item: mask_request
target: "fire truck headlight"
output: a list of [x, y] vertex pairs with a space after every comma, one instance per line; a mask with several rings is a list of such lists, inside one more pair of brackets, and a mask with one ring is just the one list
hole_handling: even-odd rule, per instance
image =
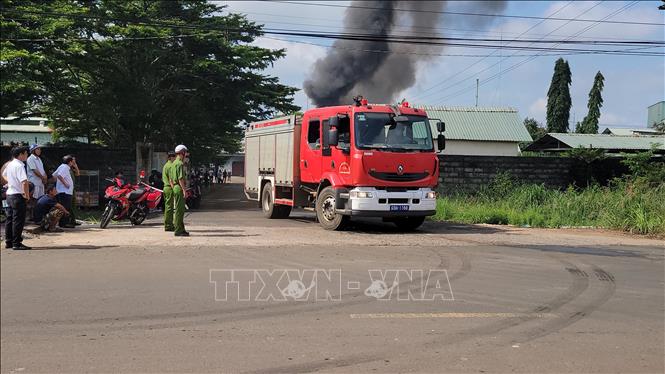
[[371, 192], [365, 191], [351, 191], [350, 194], [350, 198], [373, 198], [373, 194]]
[[429, 191], [428, 193], [427, 191], [425, 198], [428, 199], [436, 199], [437, 195], [436, 191]]

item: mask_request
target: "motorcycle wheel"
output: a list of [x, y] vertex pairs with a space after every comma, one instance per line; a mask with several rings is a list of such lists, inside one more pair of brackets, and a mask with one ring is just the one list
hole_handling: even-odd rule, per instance
[[145, 211], [141, 209], [137, 209], [134, 214], [130, 217], [130, 221], [132, 225], [139, 225], [145, 220], [146, 216], [146, 215]]
[[107, 204], [106, 208], [102, 214], [100, 222], [100, 228], [104, 229], [105, 228], [107, 227], [111, 220], [114, 214], [114, 209], [112, 205], [113, 204]]

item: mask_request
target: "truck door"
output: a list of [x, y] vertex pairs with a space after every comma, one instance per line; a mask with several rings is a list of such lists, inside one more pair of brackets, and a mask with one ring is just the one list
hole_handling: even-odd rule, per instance
[[317, 117], [304, 116], [303, 121], [303, 130], [301, 131], [300, 154], [300, 161], [301, 179], [303, 182], [316, 183], [320, 183], [321, 169], [321, 120]]
[[[350, 117], [346, 114], [341, 113], [337, 114], [338, 120], [338, 124], [337, 128], [338, 132], [338, 146], [330, 146], [326, 148], [327, 144], [323, 145], [321, 161], [321, 173], [330, 172], [335, 172], [340, 174], [340, 177], [344, 178], [344, 174], [348, 174], [348, 166], [350, 163]], [[322, 132], [328, 132], [330, 128], [329, 121], [327, 118], [322, 121]], [[346, 164], [346, 167], [341, 167], [343, 164]]]

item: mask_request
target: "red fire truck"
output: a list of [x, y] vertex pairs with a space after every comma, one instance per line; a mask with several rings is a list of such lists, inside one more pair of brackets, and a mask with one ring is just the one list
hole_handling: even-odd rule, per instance
[[[342, 229], [352, 217], [381, 217], [403, 230], [413, 230], [419, 227], [426, 217], [435, 213], [436, 201], [435, 189], [439, 175], [439, 162], [433, 140], [430, 122], [424, 110], [410, 107], [406, 101], [399, 105], [381, 105], [369, 104], [366, 99], [356, 98], [355, 105], [323, 107], [309, 110], [300, 115], [285, 116], [248, 124], [245, 136], [245, 192], [249, 200], [258, 200], [266, 218], [287, 218], [293, 208], [303, 208], [315, 211], [319, 222], [325, 229], [334, 230]], [[436, 121], [438, 150], [445, 148], [444, 123]]]

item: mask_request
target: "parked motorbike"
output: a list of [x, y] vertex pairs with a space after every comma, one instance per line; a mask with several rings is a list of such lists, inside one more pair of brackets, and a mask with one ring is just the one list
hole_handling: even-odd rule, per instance
[[202, 194], [201, 187], [201, 181], [199, 176], [193, 173], [190, 177], [190, 187], [186, 189], [185, 194], [185, 202], [188, 208], [195, 209], [199, 209]]
[[100, 228], [106, 228], [111, 220], [119, 221], [125, 219], [129, 219], [132, 225], [140, 225], [145, 219], [151, 210], [157, 208], [162, 198], [162, 191], [158, 189], [141, 182], [135, 185], [127, 184], [122, 184], [116, 179], [105, 179], [112, 183], [105, 191], [105, 197], [109, 200], [102, 215], [100, 223]]

